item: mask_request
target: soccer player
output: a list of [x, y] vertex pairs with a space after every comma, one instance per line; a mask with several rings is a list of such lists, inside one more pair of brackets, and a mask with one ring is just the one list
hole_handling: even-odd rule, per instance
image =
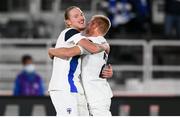
[[[79, 100], [80, 101], [85, 101], [83, 88], [82, 87], [79, 80], [80, 70], [81, 58], [80, 60], [79, 56], [75, 56], [71, 58], [66, 60], [55, 57], [54, 56], [53, 63], [53, 69], [48, 91], [49, 91], [52, 102], [56, 110], [58, 116], [59, 115], [64, 115], [62, 116], [71, 115], [79, 115], [78, 110], [78, 104], [80, 107], [81, 103], [77, 101]], [[67, 28], [61, 32], [56, 43], [56, 48], [65, 47], [71, 47], [78, 44], [78, 49], [82, 50], [81, 46], [82, 47], [92, 53], [97, 53], [103, 51], [107, 49], [107, 45], [105, 44], [100, 45], [94, 44], [86, 39], [86, 37], [82, 36], [80, 32], [80, 31], [84, 30], [85, 26], [85, 20], [83, 12], [77, 7], [73, 6], [68, 8], [67, 8], [64, 15]], [[84, 109], [86, 109], [86, 106], [84, 106]], [[85, 104], [82, 102], [82, 106], [83, 105]], [[78, 97], [81, 96], [83, 97]]]
[[[106, 67], [106, 63], [110, 49], [108, 48], [107, 50], [96, 54], [91, 54], [87, 52], [89, 51], [83, 50], [83, 54], [87, 54], [82, 57], [82, 69], [81, 71], [82, 83], [84, 87], [85, 93], [89, 107], [89, 111], [91, 115], [102, 115], [109, 116], [111, 115], [110, 110], [110, 108], [112, 93], [111, 89], [106, 79], [105, 79], [101, 76], [102, 72], [102, 70]], [[107, 43], [105, 38], [103, 37], [107, 32], [110, 28], [111, 24], [108, 18], [104, 16], [100, 15], [97, 15], [93, 16], [87, 27], [86, 32], [86, 36], [94, 43], [100, 44]], [[70, 58], [70, 56], [80, 55], [82, 52], [77, 46], [70, 48], [53, 48], [49, 49], [49, 54], [61, 58]]]

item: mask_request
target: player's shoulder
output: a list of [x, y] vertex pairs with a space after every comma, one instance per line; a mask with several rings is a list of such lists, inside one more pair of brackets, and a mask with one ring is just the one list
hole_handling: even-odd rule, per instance
[[74, 34], [79, 33], [81, 32], [74, 28], [67, 28], [62, 31], [65, 33], [71, 33], [69, 34], [73, 33]]
[[99, 41], [103, 43], [107, 42], [105, 38], [103, 36], [99, 36], [97, 37]]
[[64, 40], [66, 41], [72, 37], [73, 36], [80, 33], [77, 29], [72, 28], [68, 28], [63, 31], [64, 37], [65, 39]]
[[106, 43], [107, 42], [105, 38], [102, 36], [97, 36], [95, 37], [87, 37], [91, 42], [101, 44], [102, 43]]

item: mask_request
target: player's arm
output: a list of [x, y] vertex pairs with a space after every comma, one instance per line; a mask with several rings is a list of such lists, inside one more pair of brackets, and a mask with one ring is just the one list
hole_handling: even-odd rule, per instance
[[50, 48], [48, 51], [49, 56], [52, 60], [53, 57], [58, 57], [62, 59], [67, 59], [74, 56], [79, 55], [85, 53], [83, 54], [87, 54], [87, 52], [92, 54], [97, 53], [98, 53], [105, 50], [109, 52], [110, 47], [109, 46], [107, 43], [101, 44], [97, 44], [93, 43], [86, 39], [81, 39], [78, 43], [78, 45], [70, 48]]
[[109, 45], [107, 43], [101, 44], [96, 44], [92, 42], [88, 41], [90, 40], [85, 39], [81, 39], [78, 43], [78, 45], [79, 45], [90, 53], [92, 54], [101, 52], [109, 49]]
[[86, 37], [82, 36], [80, 32], [75, 29], [70, 29], [70, 30], [66, 32], [65, 36], [65, 40], [67, 43], [74, 42], [74, 44], [79, 45], [90, 53], [95, 54], [93, 53], [98, 53], [104, 51], [108, 48], [107, 45], [103, 44], [98, 45], [93, 43], [94, 42], [90, 42]]
[[50, 58], [57, 57], [63, 59], [69, 59], [69, 58], [77, 55], [81, 55], [82, 51], [81, 47], [79, 46], [73, 46], [75, 47], [67, 48], [50, 48], [48, 49], [48, 53]]

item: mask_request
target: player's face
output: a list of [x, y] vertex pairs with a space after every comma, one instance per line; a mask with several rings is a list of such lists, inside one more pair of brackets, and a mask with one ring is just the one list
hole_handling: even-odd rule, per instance
[[86, 25], [85, 22], [85, 18], [83, 13], [80, 9], [76, 8], [75, 8], [70, 11], [69, 12], [69, 18], [70, 19], [66, 20], [67, 24], [71, 27], [73, 27], [80, 31], [84, 30]]

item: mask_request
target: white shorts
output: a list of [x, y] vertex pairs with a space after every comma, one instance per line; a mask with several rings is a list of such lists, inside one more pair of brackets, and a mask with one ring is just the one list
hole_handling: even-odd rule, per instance
[[71, 93], [66, 91], [50, 91], [50, 96], [53, 104], [55, 108], [57, 114], [55, 115], [60, 116], [77, 116], [81, 115], [82, 116], [89, 115], [88, 108], [87, 109], [87, 104], [84, 94], [75, 93]]
[[77, 97], [78, 109], [79, 116], [89, 116], [89, 112], [86, 98], [84, 94], [77, 94]]
[[111, 103], [111, 99], [105, 99], [101, 101], [97, 101], [96, 103], [90, 103], [89, 106], [90, 114], [93, 116], [111, 116], [110, 107]]

